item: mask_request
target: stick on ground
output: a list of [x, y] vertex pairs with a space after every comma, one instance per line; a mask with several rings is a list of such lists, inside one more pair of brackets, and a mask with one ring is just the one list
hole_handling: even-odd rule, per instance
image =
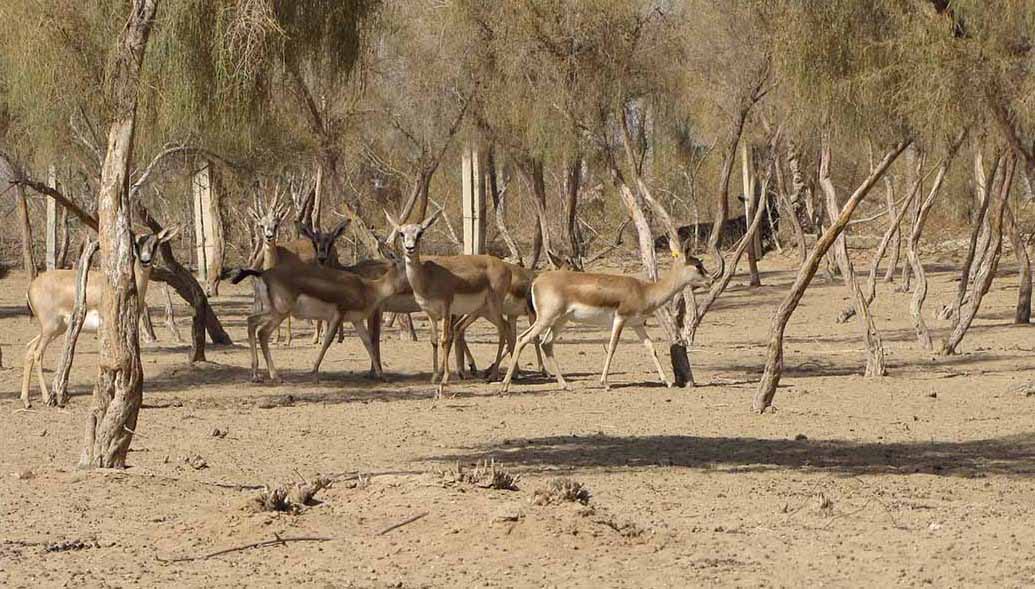
[[274, 534], [274, 539], [226, 549], [195, 557], [185, 557], [169, 559], [164, 559], [156, 554], [155, 557], [159, 562], [166, 563], [173, 563], [203, 560], [226, 554], [254, 548], [261, 548], [276, 545], [286, 545], [287, 542], [324, 542], [333, 540], [333, 538], [325, 537], [288, 537], [282, 538], [278, 534]]

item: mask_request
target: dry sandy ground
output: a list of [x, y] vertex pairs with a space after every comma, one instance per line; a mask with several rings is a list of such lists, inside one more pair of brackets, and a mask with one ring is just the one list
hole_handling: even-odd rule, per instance
[[[72, 380], [75, 395], [67, 409], [17, 412], [20, 368], [0, 371], [0, 586], [349, 586], [372, 587], [541, 586], [1035, 586], [1033, 511], [1035, 507], [1035, 399], [1009, 389], [1031, 377], [1035, 356], [1032, 327], [1010, 325], [1017, 278], [1006, 268], [958, 356], [944, 359], [917, 349], [908, 317], [908, 296], [882, 284], [874, 310], [888, 350], [891, 377], [864, 379], [859, 324], [836, 325], [833, 319], [847, 300], [844, 287], [817, 279], [788, 331], [787, 372], [772, 415], [753, 415], [749, 404], [760, 371], [769, 316], [792, 280], [790, 260], [770, 257], [762, 264], [764, 287], [748, 291], [738, 278], [701, 330], [693, 359], [700, 386], [682, 391], [658, 386], [642, 347], [628, 334], [616, 358], [612, 392], [596, 386], [606, 332], [571, 328], [557, 351], [577, 390], [560, 393], [551, 380], [522, 380], [508, 397], [497, 397], [494, 386], [470, 381], [455, 386], [456, 398], [433, 404], [428, 384], [429, 344], [400, 341], [395, 332], [385, 347], [389, 384], [365, 380], [366, 357], [355, 337], [330, 350], [324, 382], [312, 384], [304, 373], [316, 349], [304, 341], [273, 351], [287, 377], [282, 387], [249, 384], [243, 320], [248, 289], [228, 290], [215, 302], [238, 344], [209, 352], [210, 365], [187, 367], [184, 347], [164, 341], [145, 348], [146, 400], [127, 471], [77, 473], [75, 466], [96, 356], [93, 336], [84, 337]], [[244, 507], [256, 491], [238, 486], [285, 483], [319, 473], [340, 479], [300, 514], [257, 513]], [[7, 365], [19, 366], [22, 346], [34, 329], [23, 314], [21, 275], [2, 281], [0, 333]], [[487, 458], [520, 477], [517, 492], [451, 483], [446, 471]], [[533, 505], [532, 494], [559, 475], [582, 482], [593, 492], [590, 504]], [[932, 317], [955, 289], [949, 264], [933, 265], [928, 320], [942, 337], [946, 324]], [[248, 549], [203, 560], [164, 562], [276, 538], [329, 538]], [[483, 362], [494, 349], [487, 330], [479, 327], [473, 348]], [[381, 535], [388, 527], [425, 513], [425, 517]], [[198, 470], [183, 460], [200, 456], [208, 466]]]

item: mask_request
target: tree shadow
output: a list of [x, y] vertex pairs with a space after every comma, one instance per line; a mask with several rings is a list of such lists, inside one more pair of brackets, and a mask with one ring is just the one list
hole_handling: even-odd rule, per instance
[[844, 440], [800, 440], [683, 436], [617, 437], [602, 435], [580, 437], [570, 436], [553, 436], [474, 446], [463, 452], [426, 458], [444, 463], [471, 462], [492, 458], [507, 465], [531, 470], [547, 466], [613, 470], [659, 466], [668, 466], [738, 472], [786, 470], [829, 471], [846, 475], [873, 474], [908, 474], [921, 473], [969, 478], [995, 474], [1029, 477], [1035, 476], [1035, 432], [990, 439], [960, 442], [863, 443]]

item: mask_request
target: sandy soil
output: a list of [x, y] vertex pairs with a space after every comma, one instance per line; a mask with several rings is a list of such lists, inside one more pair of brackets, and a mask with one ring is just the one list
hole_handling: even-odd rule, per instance
[[[628, 333], [618, 353], [610, 393], [596, 386], [607, 334], [596, 329], [569, 328], [557, 354], [577, 390], [565, 394], [547, 379], [521, 380], [507, 398], [483, 382], [460, 382], [454, 399], [431, 402], [428, 343], [401, 341], [394, 331], [385, 346], [389, 384], [365, 380], [366, 356], [355, 337], [330, 350], [322, 383], [312, 384], [304, 373], [315, 352], [304, 325], [293, 348], [273, 348], [286, 382], [278, 387], [250, 384], [243, 320], [249, 289], [227, 289], [215, 304], [238, 344], [209, 352], [210, 365], [188, 367], [185, 350], [160, 329], [161, 344], [145, 346], [146, 398], [127, 471], [77, 472], [75, 468], [96, 358], [94, 337], [83, 337], [72, 379], [74, 397], [67, 408], [18, 412], [21, 349], [36, 328], [24, 315], [22, 276], [15, 274], [0, 283], [0, 339], [8, 368], [0, 378], [0, 587], [212, 586], [429, 587], [484, 586], [1033, 586], [1035, 581], [1033, 510], [1035, 506], [1035, 398], [1009, 390], [1032, 376], [1035, 354], [1031, 327], [1011, 325], [1017, 278], [1005, 267], [958, 356], [943, 359], [917, 348], [908, 314], [908, 296], [882, 284], [874, 310], [888, 350], [891, 377], [865, 380], [859, 324], [836, 325], [833, 319], [849, 298], [843, 286], [817, 280], [790, 325], [786, 373], [773, 414], [753, 415], [749, 403], [761, 371], [768, 319], [792, 279], [792, 260], [771, 256], [762, 263], [764, 287], [748, 291], [739, 278], [706, 322], [693, 355], [699, 387], [685, 390], [660, 387], [641, 346]], [[255, 486], [314, 478], [318, 472], [339, 480], [300, 514], [258, 513], [246, 507]], [[516, 492], [453, 483], [447, 471], [488, 458], [520, 477]], [[590, 504], [533, 505], [532, 494], [556, 477], [570, 477], [592, 490]], [[932, 261], [928, 321], [941, 337], [947, 324], [932, 317], [955, 290], [950, 264]], [[247, 549], [203, 560], [165, 562], [277, 538], [328, 538]], [[481, 325], [472, 341], [482, 363], [495, 349], [487, 329]], [[416, 521], [382, 534], [387, 527], [426, 513]], [[56, 345], [48, 356], [48, 369], [60, 355]]]

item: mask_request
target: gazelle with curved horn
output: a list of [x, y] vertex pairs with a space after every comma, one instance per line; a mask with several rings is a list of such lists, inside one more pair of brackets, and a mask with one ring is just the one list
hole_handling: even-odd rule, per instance
[[402, 264], [390, 263], [378, 279], [369, 279], [351, 272], [289, 259], [262, 272], [245, 268], [231, 280], [236, 284], [248, 276], [257, 277], [265, 285], [260, 290], [263, 309], [247, 318], [249, 343], [251, 352], [253, 381], [259, 381], [256, 339], [261, 346], [271, 381], [276, 383], [280, 381], [269, 351], [269, 336], [283, 320], [290, 316], [318, 321], [327, 321], [328, 327], [312, 370], [313, 377], [318, 377], [319, 367], [343, 320], [351, 322], [373, 362], [373, 369], [379, 378], [383, 378], [380, 362], [375, 360], [375, 351], [368, 332], [363, 323], [386, 300], [406, 287], [406, 276]]
[[[27, 298], [29, 309], [40, 325], [40, 333], [28, 342], [25, 357], [21, 396], [24, 406], [29, 407], [29, 389], [31, 384], [32, 370], [35, 364], [44, 398], [50, 396], [44, 378], [42, 360], [49, 344], [67, 330], [74, 309], [76, 290], [76, 269], [55, 269], [40, 274], [28, 285]], [[179, 227], [169, 227], [156, 234], [148, 233], [135, 238], [134, 274], [139, 304], [146, 305], [146, 295], [154, 258], [159, 245], [172, 239], [179, 231]], [[91, 270], [87, 275], [85, 303], [87, 311], [82, 328], [83, 332], [96, 332], [101, 324], [100, 307], [105, 281], [93, 279], [94, 274]]]
[[[497, 354], [494, 364], [498, 367], [506, 343], [513, 350], [513, 333], [503, 315], [503, 303], [511, 283], [511, 271], [503, 261], [488, 255], [447, 256], [424, 259], [420, 256], [421, 237], [441, 214], [440, 210], [421, 223], [401, 225], [385, 210], [385, 214], [393, 230], [393, 235], [398, 237], [403, 245], [406, 274], [416, 302], [434, 323], [438, 323], [437, 359], [432, 378], [434, 384], [441, 377], [435, 398], [441, 397], [449, 378], [448, 360], [455, 333], [463, 333], [474, 320], [482, 315], [496, 326], [498, 338]], [[451, 319], [453, 315], [462, 315], [455, 328]]]
[[689, 255], [685, 250], [681, 253], [674, 253], [672, 266], [655, 282], [648, 282], [632, 276], [595, 273], [581, 273], [564, 270], [546, 272], [537, 277], [532, 286], [531, 294], [532, 306], [536, 315], [536, 322], [520, 336], [507, 373], [501, 386], [501, 393], [507, 393], [522, 350], [536, 337], [548, 331], [542, 346], [547, 359], [551, 363], [559, 385], [567, 391], [568, 387], [553, 352], [553, 345], [567, 322], [603, 322], [611, 324], [611, 335], [600, 381], [605, 389], [609, 388], [607, 380], [609, 369], [623, 328], [628, 324], [633, 328], [651, 356], [660, 378], [666, 386], [672, 386], [662, 367], [644, 324], [645, 319], [687, 286], [708, 286], [712, 280], [699, 259]]

